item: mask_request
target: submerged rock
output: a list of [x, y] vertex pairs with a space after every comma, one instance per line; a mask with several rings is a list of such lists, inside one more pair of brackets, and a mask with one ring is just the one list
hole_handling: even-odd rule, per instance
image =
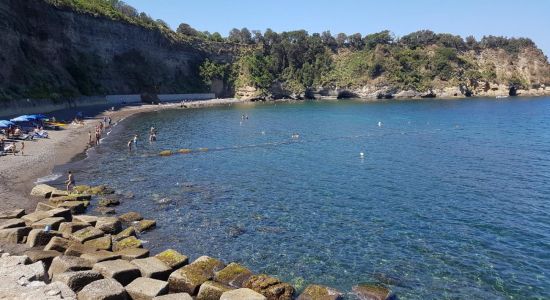
[[163, 151], [162, 151], [158, 154], [161, 156], [170, 156], [174, 153], [170, 150], [165, 150]]
[[357, 285], [352, 288], [353, 293], [361, 300], [383, 300], [392, 299], [393, 297], [389, 289], [380, 284], [370, 283], [366, 283]]
[[132, 222], [144, 220], [141, 214], [140, 213], [131, 211], [121, 215], [118, 218], [123, 222], [129, 223]]

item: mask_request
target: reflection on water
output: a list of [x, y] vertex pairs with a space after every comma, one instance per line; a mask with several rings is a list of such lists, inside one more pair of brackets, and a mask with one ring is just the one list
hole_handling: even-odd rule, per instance
[[[388, 285], [403, 299], [437, 298], [441, 299], [550, 298], [550, 184], [550, 99], [490, 101], [486, 100], [363, 103], [353, 102], [264, 105], [161, 112], [139, 115], [121, 126], [86, 160], [77, 164], [79, 181], [95, 184], [105, 183], [130, 196], [117, 211], [136, 210], [157, 221], [158, 229], [144, 236], [152, 249], [175, 248], [194, 258], [204, 254], [230, 261], [242, 262], [256, 272], [265, 272], [302, 286], [314, 282], [349, 291], [352, 285], [363, 282], [379, 282]], [[158, 152], [165, 150], [194, 149], [192, 153], [160, 157]], [[152, 125], [159, 130], [158, 141], [152, 144], [146, 143], [148, 130]], [[125, 144], [136, 132], [140, 138], [136, 150], [129, 152]], [[241, 122], [243, 112], [250, 117]]]

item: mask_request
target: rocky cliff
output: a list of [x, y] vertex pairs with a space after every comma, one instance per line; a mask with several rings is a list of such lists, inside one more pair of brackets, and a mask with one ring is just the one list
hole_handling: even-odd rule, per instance
[[2, 0], [0, 4], [0, 26], [2, 30], [0, 37], [0, 99], [35, 98], [62, 98], [82, 95], [191, 92], [208, 91], [199, 75], [199, 65], [208, 57], [218, 60], [228, 59], [228, 54], [202, 50], [191, 43], [173, 39], [160, 31], [109, 19], [102, 16], [75, 12], [69, 9], [58, 8], [49, 4], [42, 0]]

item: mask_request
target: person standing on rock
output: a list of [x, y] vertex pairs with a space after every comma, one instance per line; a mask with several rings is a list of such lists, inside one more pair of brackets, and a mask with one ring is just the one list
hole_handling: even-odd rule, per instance
[[64, 182], [68, 185], [66, 185], [67, 192], [69, 192], [73, 188], [75, 184], [75, 180], [73, 175], [71, 171], [68, 171], [68, 179]]

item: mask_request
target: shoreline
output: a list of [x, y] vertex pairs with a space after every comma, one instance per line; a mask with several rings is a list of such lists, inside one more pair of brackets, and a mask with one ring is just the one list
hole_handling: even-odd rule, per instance
[[[7, 155], [0, 158], [0, 193], [5, 201], [0, 201], [0, 210], [20, 208], [33, 211], [38, 201], [28, 195], [37, 180], [51, 175], [55, 167], [69, 163], [76, 157], [84, 153], [89, 148], [88, 141], [88, 131], [93, 131], [96, 123], [104, 116], [110, 116], [115, 124], [131, 116], [141, 113], [172, 109], [188, 109], [228, 105], [246, 103], [247, 101], [232, 99], [217, 99], [213, 100], [196, 101], [185, 103], [186, 107], [182, 108], [179, 103], [174, 103], [157, 105], [145, 104], [134, 106], [124, 106], [114, 111], [101, 110], [102, 106], [81, 108], [80, 110], [91, 110], [93, 117], [86, 117], [83, 125], [69, 124], [59, 131], [48, 131], [49, 139], [39, 139], [32, 141], [25, 141], [25, 155]], [[52, 113], [53, 115], [66, 114], [63, 110]], [[17, 147], [20, 149], [20, 142]]]

